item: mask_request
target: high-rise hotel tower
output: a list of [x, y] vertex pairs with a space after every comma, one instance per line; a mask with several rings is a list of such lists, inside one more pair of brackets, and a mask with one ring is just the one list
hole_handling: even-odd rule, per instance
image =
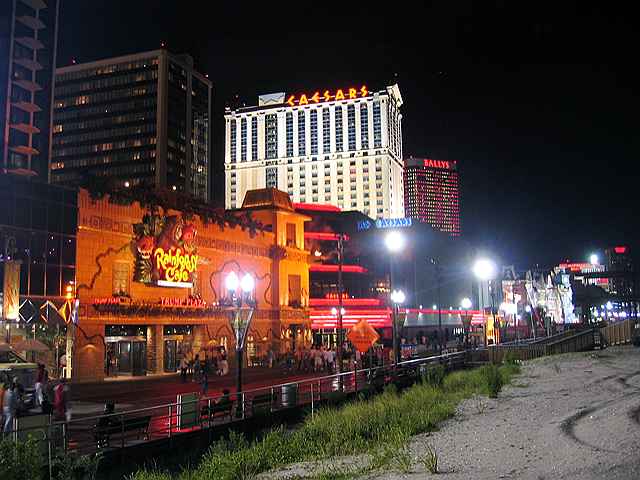
[[356, 210], [375, 218], [395, 218], [404, 216], [404, 206], [401, 115], [402, 98], [397, 84], [378, 91], [370, 91], [367, 86], [360, 85], [355, 87], [332, 90], [323, 89], [302, 93], [279, 93], [260, 96], [257, 106], [226, 110], [225, 163], [225, 196], [227, 208], [240, 208], [247, 190], [272, 187], [288, 192], [295, 203], [331, 204], [346, 210]]

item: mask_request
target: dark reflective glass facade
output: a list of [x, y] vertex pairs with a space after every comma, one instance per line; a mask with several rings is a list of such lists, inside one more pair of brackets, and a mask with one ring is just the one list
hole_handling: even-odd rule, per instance
[[12, 175], [0, 175], [0, 221], [0, 279], [4, 278], [4, 260], [11, 259], [21, 261], [20, 292], [21, 296], [40, 297], [63, 297], [68, 284], [75, 281], [77, 218], [77, 194], [75, 190], [27, 181]]

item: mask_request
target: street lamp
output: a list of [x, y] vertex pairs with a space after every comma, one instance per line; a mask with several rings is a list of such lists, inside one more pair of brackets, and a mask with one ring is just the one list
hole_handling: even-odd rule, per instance
[[225, 277], [225, 285], [229, 296], [224, 303], [230, 307], [230, 323], [235, 336], [236, 356], [236, 383], [237, 417], [244, 417], [244, 404], [242, 396], [242, 372], [245, 341], [256, 306], [256, 302], [253, 294], [255, 287], [255, 280], [253, 276], [246, 272], [241, 280], [233, 270]]
[[466, 297], [461, 300], [460, 305], [464, 312], [461, 318], [462, 320], [465, 339], [465, 349], [468, 344], [469, 335], [472, 316], [468, 311], [472, 306], [472, 301]]
[[495, 319], [495, 289], [493, 285], [493, 281], [496, 275], [496, 271], [497, 269], [495, 264], [491, 259], [482, 258], [475, 261], [472, 269], [475, 276], [481, 281], [487, 281], [491, 297], [491, 313], [493, 321], [493, 328], [495, 329], [496, 322]]
[[[394, 299], [400, 299], [400, 293], [402, 297], [402, 303], [405, 299], [404, 293], [401, 291], [392, 291], [393, 281], [393, 272], [392, 255], [388, 255], [389, 263], [389, 286], [390, 298], [392, 306], [392, 335], [394, 359], [394, 363], [396, 366], [398, 362], [397, 339], [398, 334], [397, 329], [398, 316], [397, 311], [397, 303]], [[399, 253], [404, 247], [405, 243], [405, 239], [403, 235], [396, 231], [390, 231], [385, 238], [385, 246], [390, 253]]]
[[595, 254], [591, 254], [589, 258], [590, 258], [590, 264], [594, 266], [597, 265], [599, 265], [599, 259], [598, 255], [594, 253]]
[[406, 299], [405, 293], [401, 290], [392, 290], [390, 297], [393, 304], [393, 323], [392, 327], [393, 339], [393, 347], [394, 361], [396, 366], [400, 359], [400, 354], [398, 346], [399, 340], [398, 342], [399, 334], [398, 330], [401, 326], [399, 320], [399, 308], [401, 304], [403, 304]]

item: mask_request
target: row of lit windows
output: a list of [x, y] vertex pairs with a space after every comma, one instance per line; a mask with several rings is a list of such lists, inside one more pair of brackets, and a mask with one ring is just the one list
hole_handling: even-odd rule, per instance
[[[267, 159], [277, 158], [277, 115], [271, 114], [266, 116], [267, 124], [265, 130], [267, 142]], [[355, 105], [349, 105], [347, 109], [347, 120], [348, 150], [356, 150], [356, 136]], [[286, 156], [291, 158], [294, 154], [293, 144], [294, 140], [294, 132], [293, 127], [294, 121], [293, 112], [286, 112], [285, 123]], [[334, 122], [336, 150], [343, 151], [343, 118], [342, 107], [336, 106], [334, 112]], [[302, 111], [300, 111], [297, 118], [298, 128], [298, 155], [306, 155], [306, 121]], [[362, 149], [369, 149], [368, 124], [368, 104], [361, 104], [361, 127], [360, 132]], [[330, 153], [330, 108], [323, 108], [323, 153]], [[317, 111], [313, 109], [310, 113], [311, 134], [310, 139], [312, 154], [318, 154], [318, 134]], [[382, 144], [381, 124], [379, 102], [374, 102], [374, 128], [375, 148], [380, 148]], [[232, 119], [230, 125], [230, 137], [231, 161], [236, 162], [236, 151], [237, 119]], [[252, 145], [256, 150], [256, 155], [251, 154], [253, 160], [257, 159], [257, 128], [253, 131], [253, 126], [257, 127], [257, 117], [252, 117]], [[242, 152], [242, 146], [246, 145], [247, 133], [241, 131], [241, 161], [246, 160], [246, 148]], [[239, 121], [246, 121], [244, 116]]]
[[153, 84], [145, 86], [141, 86], [105, 92], [87, 94], [55, 100], [55, 108], [59, 109], [72, 106], [82, 106], [90, 104], [110, 102], [116, 100], [147, 95], [154, 95], [157, 91], [157, 85]]
[[67, 111], [54, 111], [54, 123], [62, 123], [66, 120], [71, 119], [75, 121], [79, 118], [87, 117], [97, 115], [106, 116], [103, 114], [113, 114], [119, 112], [156, 110], [156, 98], [140, 98], [118, 103], [111, 103], [107, 105], [84, 107], [80, 110], [75, 109]]
[[89, 81], [78, 83], [73, 83], [65, 85], [56, 85], [55, 90], [55, 96], [60, 97], [84, 91], [94, 91], [115, 86], [128, 85], [135, 83], [152, 81], [157, 80], [158, 76], [157, 68], [152, 70], [142, 71], [139, 72], [103, 78], [96, 78]]
[[56, 77], [56, 83], [61, 83], [102, 75], [106, 75], [118, 72], [147, 68], [153, 65], [158, 65], [159, 60], [157, 57], [138, 60], [133, 62], [121, 63], [108, 65], [76, 71], [59, 74]]
[[104, 139], [111, 139], [121, 137], [128, 137], [147, 134], [156, 132], [156, 122], [147, 124], [117, 128], [93, 131], [86, 133], [59, 135], [54, 135], [53, 140], [53, 145], [59, 145], [79, 143], [89, 142]]
[[137, 112], [126, 114], [88, 120], [84, 120], [62, 124], [55, 124], [53, 128], [54, 133], [60, 133], [78, 130], [95, 129], [103, 129], [126, 123], [142, 122], [146, 121], [155, 122], [155, 109], [142, 112]]
[[111, 164], [153, 159], [156, 157], [156, 153], [155, 149], [149, 150], [137, 149], [139, 150], [121, 152], [110, 155], [93, 156], [67, 160], [60, 162], [61, 161], [51, 163], [51, 169], [56, 170], [74, 168], [82, 168], [86, 167]]
[[82, 155], [92, 153], [108, 151], [129, 148], [139, 147], [156, 144], [156, 137], [152, 135], [152, 137], [128, 139], [120, 141], [101, 143], [102, 144], [93, 145], [66, 147], [55, 150], [53, 157], [61, 157], [71, 155]]

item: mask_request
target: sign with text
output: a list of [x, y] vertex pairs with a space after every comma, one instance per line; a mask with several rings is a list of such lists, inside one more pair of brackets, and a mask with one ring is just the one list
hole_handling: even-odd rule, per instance
[[312, 94], [290, 95], [285, 102], [292, 107], [298, 105], [298, 106], [326, 102], [333, 100], [335, 101], [360, 98], [368, 96], [370, 93], [368, 89], [364, 84], [360, 87], [352, 87], [345, 89], [338, 89], [334, 91], [330, 90], [316, 91]]
[[134, 280], [143, 283], [154, 284], [161, 286], [191, 288], [193, 276], [196, 271], [198, 262], [198, 256], [196, 252], [196, 237], [197, 231], [195, 225], [184, 221], [182, 217], [174, 215], [170, 216], [148, 214], [143, 218], [143, 222], [134, 225], [134, 231], [136, 235], [135, 243], [137, 254]]
[[347, 335], [347, 338], [361, 354], [368, 351], [376, 342], [380, 338], [379, 335], [374, 328], [370, 326], [366, 320], [362, 319], [351, 329]]

